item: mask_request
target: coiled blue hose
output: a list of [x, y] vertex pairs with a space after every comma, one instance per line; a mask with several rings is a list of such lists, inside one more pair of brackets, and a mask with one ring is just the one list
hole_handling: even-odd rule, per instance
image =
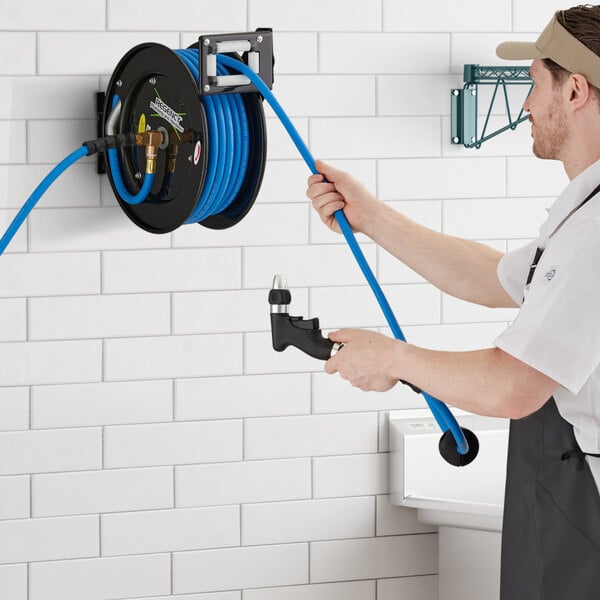
[[[240, 189], [246, 174], [249, 158], [249, 132], [248, 119], [243, 101], [239, 94], [204, 96], [203, 101], [208, 122], [209, 147], [211, 150], [208, 158], [207, 175], [201, 196], [192, 215], [188, 218], [187, 223], [196, 223], [210, 216], [223, 212], [234, 200]], [[198, 65], [198, 51], [193, 49], [174, 51], [187, 66], [198, 84], [200, 80]], [[217, 66], [217, 75], [228, 75], [229, 72], [219, 60]]]
[[[239, 192], [245, 178], [249, 161], [250, 144], [248, 119], [244, 103], [239, 94], [204, 96], [202, 100], [207, 118], [207, 129], [210, 152], [208, 156], [207, 170], [201, 194], [186, 223], [197, 223], [211, 216], [220, 214], [230, 206]], [[129, 204], [138, 204], [147, 199], [153, 183], [146, 174], [142, 189], [134, 196], [129, 193], [124, 183], [117, 151], [111, 148], [108, 152], [111, 171], [116, 189], [122, 200]], [[198, 66], [198, 51], [191, 49], [174, 51], [188, 68], [199, 86], [200, 76]], [[217, 75], [228, 75], [229, 71], [221, 64], [217, 64]], [[114, 108], [119, 100], [118, 96], [114, 96], [112, 104]]]
[[[254, 85], [271, 106], [282, 123], [312, 173], [317, 175], [314, 158], [289, 118], [277, 100], [263, 81], [254, 71], [244, 64], [228, 56], [219, 54], [216, 61], [242, 73], [251, 80]], [[395, 338], [405, 342], [406, 340], [394, 314], [362, 251], [342, 210], [337, 210], [335, 215], [344, 236], [356, 260], [376, 297]], [[445, 432], [449, 429], [457, 445], [458, 454], [466, 454], [469, 449], [465, 436], [453, 415], [444, 403], [421, 391], [421, 393], [428, 405], [441, 430]]]

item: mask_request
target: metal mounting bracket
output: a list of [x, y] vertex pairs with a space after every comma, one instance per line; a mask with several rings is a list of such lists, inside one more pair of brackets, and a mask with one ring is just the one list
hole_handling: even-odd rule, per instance
[[[515, 119], [513, 119], [508, 96], [508, 86], [519, 85], [530, 85], [527, 96], [531, 93], [534, 84], [530, 78], [528, 66], [482, 66], [475, 64], [466, 64], [464, 68], [464, 87], [451, 90], [451, 143], [455, 145], [462, 144], [467, 148], [479, 148], [486, 141], [509, 129], [513, 130], [522, 122], [528, 119], [522, 108]], [[507, 124], [488, 134], [487, 130], [491, 114], [498, 92], [502, 88], [505, 105], [505, 115], [508, 120]], [[478, 85], [493, 85], [494, 89], [485, 120], [481, 133], [478, 134]]]
[[242, 55], [241, 59], [260, 76], [270, 90], [273, 84], [273, 68], [274, 64], [273, 49], [273, 37], [271, 28], [259, 28], [254, 32], [246, 32], [240, 33], [204, 35], [199, 37], [199, 71], [200, 75], [199, 88], [200, 95], [207, 95], [235, 93], [257, 92], [255, 86], [243, 75], [238, 74], [222, 76], [217, 75], [216, 54], [221, 53], [237, 53]]

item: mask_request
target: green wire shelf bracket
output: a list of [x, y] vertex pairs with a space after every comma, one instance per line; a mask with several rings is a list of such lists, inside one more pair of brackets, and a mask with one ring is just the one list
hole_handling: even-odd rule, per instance
[[[509, 129], [514, 130], [519, 124], [528, 119], [528, 114], [524, 115], [522, 107], [515, 120], [513, 119], [508, 96], [508, 86], [521, 85], [530, 85], [527, 96], [531, 93], [534, 84], [530, 78], [528, 66], [482, 66], [474, 64], [465, 64], [464, 69], [464, 83], [463, 88], [451, 89], [451, 143], [455, 145], [462, 144], [467, 148], [479, 148], [486, 141]], [[502, 89], [505, 105], [505, 114], [508, 120], [506, 125], [490, 133], [486, 134], [492, 110], [498, 93]], [[479, 85], [493, 85], [494, 89], [481, 134], [478, 134], [478, 97]]]

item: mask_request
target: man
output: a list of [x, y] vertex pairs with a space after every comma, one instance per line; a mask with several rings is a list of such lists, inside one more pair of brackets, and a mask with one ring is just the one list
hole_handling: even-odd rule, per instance
[[350, 176], [318, 161], [319, 175], [310, 176], [308, 194], [325, 224], [339, 232], [333, 213], [342, 208], [354, 229], [367, 235], [441, 290], [458, 298], [490, 307], [522, 307], [512, 326], [496, 339], [492, 348], [468, 352], [443, 352], [424, 349], [366, 330], [343, 329], [329, 336], [344, 347], [326, 363], [325, 371], [338, 374], [363, 390], [385, 391], [403, 379], [447, 403], [478, 414], [511, 418], [503, 533], [501, 588], [501, 600], [598, 600], [600, 594], [600, 395], [600, 122], [600, 6], [581, 6], [557, 12], [535, 43], [504, 43], [496, 49], [499, 56], [508, 60], [533, 59], [530, 71], [535, 87], [523, 106], [530, 116], [534, 155], [561, 161], [571, 181], [550, 210], [537, 241], [505, 255], [481, 244], [444, 235], [421, 226], [383, 204]]

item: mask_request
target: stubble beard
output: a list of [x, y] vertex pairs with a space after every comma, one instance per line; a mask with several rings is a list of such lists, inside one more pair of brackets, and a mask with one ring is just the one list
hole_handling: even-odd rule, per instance
[[554, 102], [550, 108], [549, 112], [543, 116], [541, 121], [535, 121], [535, 126], [532, 122], [532, 136], [534, 125], [537, 129], [534, 138], [532, 151], [535, 156], [542, 159], [555, 160], [561, 160], [562, 152], [568, 138], [568, 133], [565, 116], [558, 106], [558, 102]]

